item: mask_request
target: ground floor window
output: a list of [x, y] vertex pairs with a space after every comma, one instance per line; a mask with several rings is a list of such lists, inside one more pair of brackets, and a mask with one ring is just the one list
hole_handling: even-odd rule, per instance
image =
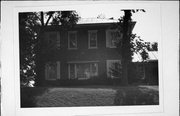
[[90, 78], [98, 76], [98, 64], [96, 63], [92, 63], [92, 62], [90, 63], [69, 63], [68, 67], [69, 69], [69, 79], [76, 79], [81, 80], [90, 79]]
[[47, 62], [45, 65], [45, 79], [48, 80], [55, 80], [60, 79], [60, 62], [58, 61], [56, 62]]
[[112, 78], [120, 78], [122, 74], [122, 69], [121, 60], [107, 60], [107, 77]]

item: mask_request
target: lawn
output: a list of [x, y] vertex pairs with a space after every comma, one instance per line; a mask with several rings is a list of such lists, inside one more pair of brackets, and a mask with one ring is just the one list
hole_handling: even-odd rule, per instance
[[41, 87], [35, 88], [22, 88], [21, 91], [21, 106], [24, 107], [62, 107], [83, 106], [108, 106], [127, 105], [158, 105], [159, 103], [159, 96], [158, 87], [156, 86], [129, 86], [125, 87], [109, 86], [83, 86], [79, 87], [75, 86], [77, 87], [63, 87], [39, 88]]

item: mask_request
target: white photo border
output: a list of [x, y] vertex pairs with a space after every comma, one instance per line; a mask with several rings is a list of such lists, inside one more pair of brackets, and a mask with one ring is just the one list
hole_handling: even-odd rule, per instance
[[[178, 14], [178, 1], [170, 2], [134, 2], [130, 1], [126, 2], [112, 1], [95, 1], [97, 2], [89, 1], [72, 1], [46, 1], [11, 2], [3, 1], [2, 4], [2, 43], [2, 115], [9, 116], [37, 116], [41, 115], [48, 116], [95, 116], [93, 115], [100, 116], [116, 116], [114, 115], [122, 116], [120, 115], [127, 116], [153, 116], [178, 116], [179, 109], [178, 104], [179, 88], [178, 67], [179, 69], [178, 62], [178, 42], [179, 44], [178, 35], [179, 31], [178, 30]], [[19, 36], [18, 13], [21, 12], [44, 11], [72, 10], [76, 10], [79, 6], [88, 4], [101, 5], [114, 4], [119, 4], [121, 9], [130, 9], [141, 8], [145, 9], [150, 5], [154, 5], [160, 8], [161, 12], [161, 29], [162, 35], [158, 42], [159, 48], [159, 93], [160, 103], [159, 105], [137, 106], [117, 106], [95, 107], [58, 107], [28, 108], [20, 108], [20, 89], [19, 58]], [[177, 15], [171, 15], [171, 17], [167, 17], [167, 13], [171, 13], [172, 12]], [[171, 29], [167, 29], [168, 26]]]

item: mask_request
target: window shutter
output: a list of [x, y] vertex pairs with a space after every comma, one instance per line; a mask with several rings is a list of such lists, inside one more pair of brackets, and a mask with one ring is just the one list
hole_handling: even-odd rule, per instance
[[49, 67], [48, 63], [46, 63], [45, 68], [45, 78], [47, 81], [48, 78], [48, 74], [49, 76], [48, 71], [48, 67]]
[[57, 39], [56, 45], [57, 49], [60, 49], [60, 33], [58, 32], [56, 32], [56, 38], [57, 36], [56, 41]]
[[108, 29], [106, 32], [106, 47], [110, 47], [110, 38], [111, 40], [110, 35], [110, 31]]
[[60, 61], [55, 62], [57, 63], [57, 79], [60, 79]]
[[107, 64], [107, 77], [110, 77], [110, 73], [109, 75], [110, 72], [110, 68], [109, 70], [110, 65], [110, 61], [107, 60], [106, 62]]

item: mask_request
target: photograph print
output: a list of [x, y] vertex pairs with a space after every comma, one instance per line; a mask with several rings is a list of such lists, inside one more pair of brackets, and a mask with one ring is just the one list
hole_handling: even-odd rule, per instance
[[21, 108], [56, 107], [64, 107], [105, 106], [136, 106], [159, 105], [159, 85], [158, 42], [160, 38], [159, 30], [154, 25], [158, 26], [159, 11], [153, 8], [141, 9], [122, 9], [119, 7], [115, 7], [110, 9], [90, 5], [91, 8], [81, 6], [81, 9], [71, 10], [24, 12], [19, 12], [19, 29], [20, 75], [20, 100]]

